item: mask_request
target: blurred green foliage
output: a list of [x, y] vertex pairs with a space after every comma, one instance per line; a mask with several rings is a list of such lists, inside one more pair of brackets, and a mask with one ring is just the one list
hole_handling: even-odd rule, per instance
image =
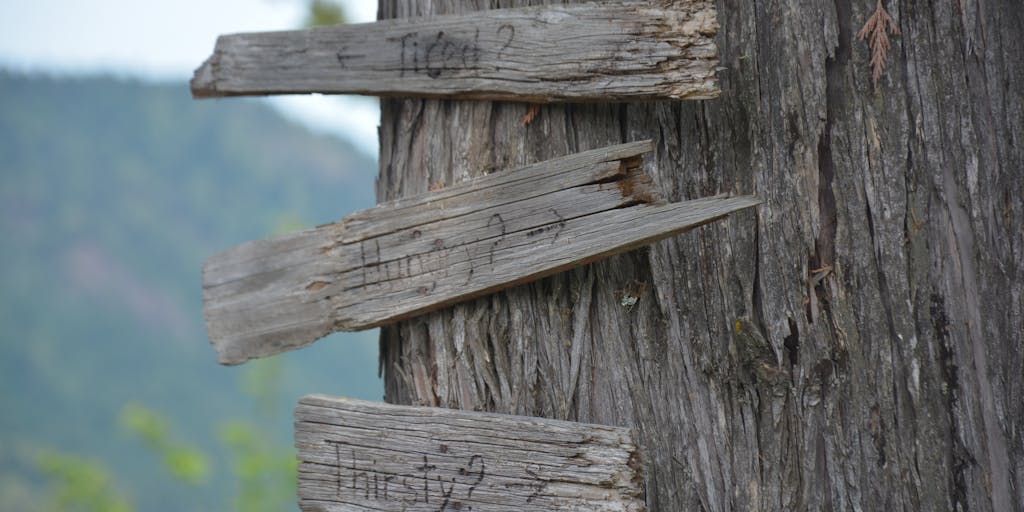
[[[259, 426], [259, 422], [248, 419], [221, 420], [218, 429], [218, 437], [229, 453], [229, 464], [234, 480], [232, 504], [234, 510], [256, 512], [285, 510], [295, 505], [297, 479], [297, 463], [295, 451], [289, 446], [276, 443], [274, 437]], [[200, 485], [206, 482], [209, 474], [209, 456], [200, 450], [172, 439], [169, 420], [162, 415], [138, 404], [128, 404], [122, 412], [119, 423], [142, 440], [149, 449], [161, 457], [164, 468], [177, 479], [192, 485]], [[244, 392], [260, 404], [259, 420], [270, 420], [278, 411], [280, 405], [278, 388], [283, 377], [282, 367], [278, 359], [257, 360], [246, 367], [242, 380]]]
[[242, 391], [255, 401], [259, 412], [264, 418], [272, 417], [279, 405], [280, 397], [280, 385], [283, 378], [283, 368], [280, 358], [268, 358], [255, 360], [247, 363], [241, 377]]
[[234, 510], [259, 512], [264, 511], [280, 511], [295, 505], [296, 497], [296, 473], [297, 463], [295, 450], [274, 445], [267, 434], [250, 422], [240, 421], [229, 421], [222, 424], [220, 430], [220, 437], [231, 452], [231, 464], [237, 487], [234, 500]]
[[[290, 445], [283, 446], [274, 444], [270, 435], [256, 422], [236, 419], [222, 422], [218, 428], [220, 440], [228, 447], [231, 455], [231, 467], [237, 487], [234, 500], [234, 509], [258, 512], [283, 510], [296, 503], [297, 459], [294, 448]], [[243, 391], [259, 406], [259, 419], [268, 420], [283, 412], [290, 417], [290, 410], [281, 410], [280, 383], [286, 377], [279, 358], [270, 358], [253, 361], [246, 365], [242, 378]]]
[[[233, 510], [253, 512], [277, 512], [294, 507], [297, 481], [297, 462], [294, 449], [278, 443], [252, 420], [222, 420], [217, 435], [230, 454], [229, 465], [235, 482], [231, 502]], [[129, 499], [120, 493], [111, 474], [100, 461], [48, 450], [38, 457], [36, 466], [49, 483], [47, 510], [62, 512], [134, 512], [134, 508]], [[200, 450], [172, 439], [170, 432], [170, 421], [162, 415], [138, 404], [127, 404], [118, 420], [124, 428], [142, 440], [149, 449], [160, 456], [163, 468], [178, 480], [193, 486], [203, 485], [208, 480], [210, 464], [208, 455]], [[268, 379], [256, 389], [269, 390], [274, 376], [265, 371], [251, 372], [247, 382]]]
[[135, 509], [129, 500], [115, 487], [112, 476], [102, 463], [98, 461], [52, 451], [47, 451], [39, 455], [37, 462], [39, 470], [50, 480], [49, 502], [45, 505], [50, 511], [71, 512], [133, 512]]
[[307, 17], [303, 24], [307, 27], [333, 25], [346, 23], [346, 17], [342, 6], [336, 2], [331, 0], [311, 0], [309, 4], [309, 8]]
[[199, 449], [174, 440], [169, 433], [169, 420], [162, 415], [146, 407], [136, 403], [129, 403], [123, 408], [119, 418], [120, 425], [138, 437], [161, 458], [164, 466], [174, 477], [186, 483], [196, 485], [206, 482], [210, 475], [210, 466], [209, 457]]

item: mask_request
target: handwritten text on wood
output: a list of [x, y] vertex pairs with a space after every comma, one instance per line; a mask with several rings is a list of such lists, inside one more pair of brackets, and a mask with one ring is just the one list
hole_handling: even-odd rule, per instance
[[332, 332], [376, 327], [536, 279], [671, 236], [758, 203], [754, 197], [716, 197], [666, 204], [641, 168], [640, 154], [651, 149], [647, 141], [594, 150], [474, 179], [434, 192], [389, 202], [347, 216], [339, 223], [247, 243], [210, 258], [203, 270], [204, 312], [210, 337], [224, 364], [234, 364], [304, 346]]
[[461, 511], [548, 511], [555, 510], [637, 512], [644, 511], [642, 459], [628, 429], [553, 420], [445, 409], [400, 406], [315, 395], [302, 398], [296, 410], [296, 446], [300, 463], [298, 491], [301, 509], [305, 511], [350, 510]]
[[718, 27], [713, 1], [683, 0], [673, 2], [620, 2], [489, 10], [462, 15], [386, 20], [374, 23], [313, 28], [306, 30], [228, 35], [219, 37], [213, 55], [196, 71], [191, 90], [196, 97], [306, 93], [351, 93], [385, 96], [415, 96], [543, 102], [562, 101], [616, 101], [658, 98], [705, 99], [719, 96], [715, 78], [718, 61], [714, 37]]

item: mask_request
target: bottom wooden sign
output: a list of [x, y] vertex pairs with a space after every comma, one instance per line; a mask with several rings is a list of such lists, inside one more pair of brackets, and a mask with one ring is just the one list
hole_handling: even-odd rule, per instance
[[401, 406], [315, 395], [303, 397], [296, 409], [296, 444], [299, 459], [298, 490], [300, 508], [304, 511], [549, 511], [556, 510], [636, 512], [645, 510], [642, 467], [639, 452], [629, 429], [546, 419], [444, 409]]

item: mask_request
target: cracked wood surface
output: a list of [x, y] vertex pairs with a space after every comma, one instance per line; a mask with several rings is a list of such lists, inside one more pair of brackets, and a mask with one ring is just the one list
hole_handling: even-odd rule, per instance
[[581, 512], [642, 512], [646, 509], [642, 495], [642, 459], [629, 429], [538, 418], [434, 408], [401, 406], [311, 394], [300, 399], [295, 411], [295, 445], [298, 452], [298, 497], [302, 511], [430, 511], [461, 510], [483, 512], [571, 510]]
[[[635, 103], [626, 105], [544, 105], [525, 127], [526, 104], [383, 99], [378, 197], [385, 200], [426, 190], [433, 182], [453, 183], [484, 169], [518, 165], [625, 140], [652, 138], [655, 148], [642, 165], [669, 201], [721, 193], [758, 193], [762, 206], [637, 251], [381, 329], [387, 400], [631, 426], [647, 450], [646, 497], [651, 511], [806, 510], [1024, 510], [1024, 150], [1024, 37], [1024, 10], [1013, 0], [945, 2], [884, 1], [902, 34], [892, 38], [889, 63], [877, 86], [871, 84], [870, 48], [855, 35], [875, 9], [876, 1], [781, 0], [774, 2], [718, 2], [721, 97], [716, 101]], [[382, 0], [382, 17], [407, 17], [543, 3], [518, 0]]]
[[641, 169], [641, 154], [652, 149], [648, 141], [603, 148], [477, 178], [444, 189], [390, 202], [348, 216], [336, 223], [244, 244], [209, 258], [203, 272], [204, 313], [210, 338], [225, 365], [303, 347], [330, 333], [375, 327], [540, 278], [677, 234], [758, 203], [754, 197], [716, 197], [666, 204]]
[[213, 54], [196, 72], [191, 85], [194, 97], [304, 93], [350, 93], [383, 96], [411, 96], [529, 101], [534, 103], [637, 100], [654, 98], [701, 99], [717, 97], [716, 71], [719, 63], [713, 38], [717, 28], [714, 4], [699, 0], [670, 2], [622, 2], [496, 10], [455, 16], [436, 16], [290, 31], [226, 35], [219, 37]]

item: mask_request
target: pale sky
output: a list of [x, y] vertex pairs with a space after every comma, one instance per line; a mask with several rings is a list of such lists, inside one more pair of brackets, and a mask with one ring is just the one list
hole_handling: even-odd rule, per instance
[[[154, 80], [186, 81], [212, 51], [217, 35], [225, 33], [292, 29], [300, 26], [308, 0], [0, 0], [0, 68], [57, 73], [105, 73]], [[379, 110], [375, 99], [353, 96], [279, 96], [268, 100], [287, 116], [305, 124], [314, 130], [341, 135], [372, 155], [376, 155]], [[343, 0], [350, 22], [369, 22], [376, 18], [377, 0]]]

